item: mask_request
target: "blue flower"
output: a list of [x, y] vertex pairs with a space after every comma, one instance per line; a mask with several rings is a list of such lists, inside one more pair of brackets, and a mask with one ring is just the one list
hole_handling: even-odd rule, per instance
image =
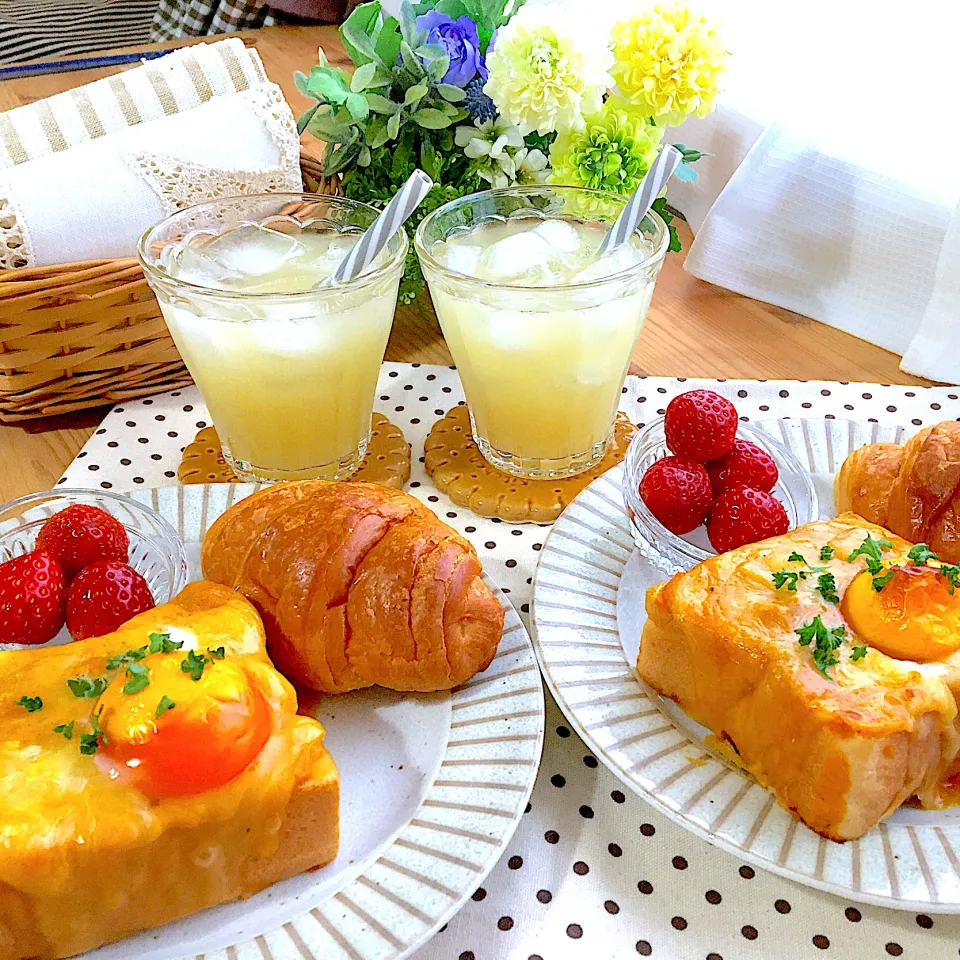
[[418, 17], [416, 23], [418, 30], [428, 32], [427, 43], [443, 47], [450, 60], [450, 65], [441, 82], [463, 87], [475, 77], [487, 78], [487, 70], [481, 53], [477, 26], [471, 18], [465, 15], [454, 21], [450, 16], [433, 10]]

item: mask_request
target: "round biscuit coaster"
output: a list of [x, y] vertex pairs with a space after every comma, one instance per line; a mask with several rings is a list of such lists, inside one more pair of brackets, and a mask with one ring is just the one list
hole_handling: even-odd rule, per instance
[[[365, 457], [357, 471], [349, 477], [350, 481], [368, 481], [399, 489], [403, 487], [410, 475], [410, 448], [401, 430], [380, 413], [373, 411], [370, 443]], [[199, 431], [193, 442], [185, 448], [178, 470], [178, 476], [182, 484], [234, 482], [238, 479], [223, 456], [218, 435], [214, 427], [207, 427]]]
[[631, 439], [639, 430], [622, 412], [617, 415], [612, 443], [602, 461], [591, 469], [573, 477], [551, 480], [528, 480], [499, 471], [484, 459], [472, 437], [467, 406], [460, 403], [435, 423], [425, 442], [425, 469], [437, 488], [448, 495], [453, 502], [485, 517], [497, 517], [506, 521], [548, 523], [555, 521], [570, 501], [595, 479], [623, 460]]

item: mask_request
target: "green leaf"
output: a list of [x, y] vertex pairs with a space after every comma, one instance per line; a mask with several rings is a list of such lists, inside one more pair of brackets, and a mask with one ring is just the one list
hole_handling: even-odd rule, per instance
[[100, 696], [107, 686], [109, 682], [108, 678], [103, 676], [92, 679], [87, 676], [80, 676], [82, 677], [72, 678], [67, 680], [68, 687], [75, 697], [80, 698], [95, 699]]
[[912, 547], [908, 554], [908, 558], [915, 563], [920, 565], [929, 563], [930, 560], [939, 560], [939, 556], [934, 552], [930, 550], [928, 545], [924, 543], [918, 543]]
[[806, 559], [802, 555], [795, 551], [788, 556], [787, 561], [793, 563], [801, 563], [806, 564]]
[[427, 71], [428, 75], [435, 83], [440, 83], [450, 67], [450, 57], [446, 55], [442, 55], [430, 61]]
[[317, 103], [304, 112], [297, 120], [297, 130], [298, 134], [302, 134], [307, 129], [309, 124], [320, 108], [321, 104]]
[[357, 138], [339, 148], [331, 155], [325, 155], [324, 166], [324, 176], [331, 176], [344, 170], [355, 160], [359, 153], [360, 147], [359, 139]]
[[393, 154], [393, 160], [391, 170], [393, 177], [397, 178], [405, 176], [413, 153], [413, 131], [407, 130], [404, 136], [398, 143]]
[[405, 40], [400, 43], [400, 52], [404, 66], [415, 78], [423, 78], [426, 74], [426, 70], [415, 55], [410, 45]]
[[435, 8], [436, 10], [449, 16], [455, 20], [464, 15], [469, 15], [463, 0], [439, 0]]
[[369, 62], [358, 67], [351, 78], [350, 88], [353, 93], [361, 93], [368, 87], [376, 72], [378, 66], [373, 62]]
[[312, 94], [309, 89], [307, 75], [300, 71], [295, 71], [294, 78], [295, 86], [298, 92], [307, 97], [312, 97]]
[[404, 105], [410, 105], [418, 103], [429, 92], [428, 87], [424, 84], [420, 83], [410, 87], [406, 91], [404, 99]]
[[462, 89], [451, 84], [439, 83], [437, 86], [437, 90], [442, 97], [449, 103], [461, 103], [465, 98], [465, 94]]
[[829, 603], [836, 604], [840, 604], [840, 598], [837, 592], [837, 586], [835, 576], [831, 572], [819, 575], [817, 589], [825, 601]]
[[138, 693], [145, 689], [150, 683], [148, 676], [135, 676], [126, 682], [123, 688], [123, 693], [130, 695]]
[[167, 653], [181, 649], [183, 645], [183, 641], [171, 641], [169, 633], [151, 633], [149, 636], [149, 650], [151, 654], [160, 653]]
[[138, 648], [128, 650], [123, 653], [110, 658], [106, 664], [106, 670], [115, 670], [126, 664], [142, 661], [146, 656], [148, 649], [148, 645], [144, 645]]
[[401, 115], [399, 111], [392, 114], [389, 118], [387, 122], [386, 128], [389, 139], [396, 139], [399, 134]]
[[367, 89], [380, 89], [391, 86], [394, 82], [396, 78], [392, 72], [383, 68], [377, 64], [373, 77], [367, 85]]
[[71, 740], [73, 736], [75, 724], [75, 721], [70, 721], [72, 722], [60, 724], [54, 727], [53, 732], [60, 734], [67, 740]]
[[413, 113], [412, 118], [418, 125], [428, 129], [442, 129], [448, 127], [451, 123], [451, 118], [439, 110], [430, 108], [424, 108]]
[[340, 71], [330, 68], [314, 67], [308, 80], [308, 88], [312, 95], [334, 104], [340, 104], [344, 102], [349, 92], [346, 81]]
[[366, 119], [369, 114], [369, 107], [366, 97], [360, 93], [351, 93], [346, 100], [346, 106], [351, 116], [354, 120], [359, 121]]
[[379, 62], [380, 58], [376, 51], [373, 41], [369, 35], [349, 19], [341, 26], [340, 31], [344, 44], [352, 60], [359, 66], [369, 62]]
[[23, 695], [16, 701], [16, 705], [23, 707], [29, 714], [43, 709], [43, 702], [42, 698], [38, 696], [34, 697]]
[[193, 681], [199, 681], [203, 674], [205, 668], [210, 661], [205, 655], [196, 653], [196, 651], [192, 650], [188, 652], [187, 658], [181, 662], [181, 670], [190, 676]]
[[208, 648], [207, 653], [215, 660], [224, 660], [226, 655], [225, 648], [223, 645], [216, 648]]
[[885, 539], [875, 539], [868, 533], [862, 544], [849, 554], [847, 559], [851, 562], [860, 556], [866, 558], [867, 568], [872, 574], [879, 574], [882, 569], [881, 559], [884, 551], [892, 548], [892, 543]]
[[440, 159], [432, 143], [428, 137], [424, 135], [421, 140], [420, 159], [422, 168], [433, 180], [438, 181], [440, 178]]
[[335, 119], [331, 112], [323, 112], [315, 115], [308, 124], [307, 131], [313, 136], [328, 143], [335, 143], [340, 144], [349, 142], [354, 135], [354, 128], [346, 125]]
[[374, 116], [367, 127], [366, 134], [366, 138], [367, 144], [372, 151], [382, 146], [388, 139], [386, 123], [382, 116]]
[[857, 661], [865, 657], [868, 651], [868, 645], [855, 645], [852, 651], [850, 659], [853, 661]]
[[830, 560], [833, 558], [835, 551], [833, 547], [829, 545], [825, 545], [820, 552], [820, 560], [825, 562]]
[[883, 590], [888, 583], [892, 580], [895, 575], [895, 571], [891, 570], [881, 576], [875, 576], [872, 580], [872, 586], [875, 591], [879, 593]]
[[372, 154], [370, 148], [366, 145], [362, 146], [359, 154], [357, 158], [357, 164], [361, 167], [368, 167], [372, 160]]
[[401, 38], [398, 20], [391, 16], [385, 19], [377, 37], [375, 48], [381, 60], [388, 68], [394, 64], [398, 56]]
[[166, 712], [175, 708], [176, 703], [167, 696], [163, 695], [156, 709], [155, 717], [158, 719]]
[[403, 0], [399, 12], [399, 23], [402, 40], [412, 48], [415, 44], [417, 36], [416, 17], [412, 6], [407, 0]]
[[372, 112], [385, 115], [390, 115], [400, 113], [401, 105], [379, 94], [367, 93], [366, 97], [369, 108]]

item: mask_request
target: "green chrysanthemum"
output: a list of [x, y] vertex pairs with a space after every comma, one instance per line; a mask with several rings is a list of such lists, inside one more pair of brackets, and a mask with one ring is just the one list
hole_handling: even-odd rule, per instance
[[585, 130], [558, 135], [549, 152], [552, 167], [551, 182], [585, 187], [621, 194], [629, 194], [633, 192], [657, 155], [663, 130], [630, 112], [619, 101], [612, 99], [607, 101], [598, 113], [586, 118]]

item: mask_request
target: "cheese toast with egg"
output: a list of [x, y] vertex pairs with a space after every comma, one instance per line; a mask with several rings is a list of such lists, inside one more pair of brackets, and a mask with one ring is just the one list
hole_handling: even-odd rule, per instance
[[649, 590], [637, 668], [640, 677], [723, 740], [736, 753], [739, 763], [776, 794], [781, 804], [818, 833], [837, 842], [857, 838], [912, 796], [928, 809], [943, 806], [960, 744], [957, 716], [960, 669], [960, 574], [924, 550], [851, 513], [831, 520], [811, 523], [780, 536], [719, 555]]
[[195, 582], [168, 603], [138, 615], [112, 634], [59, 646], [0, 653], [0, 960], [46, 960], [70, 956], [217, 904], [252, 895], [270, 884], [333, 860], [338, 848], [339, 777], [318, 722], [298, 715], [295, 691], [266, 658], [263, 625], [251, 604], [226, 586]]

